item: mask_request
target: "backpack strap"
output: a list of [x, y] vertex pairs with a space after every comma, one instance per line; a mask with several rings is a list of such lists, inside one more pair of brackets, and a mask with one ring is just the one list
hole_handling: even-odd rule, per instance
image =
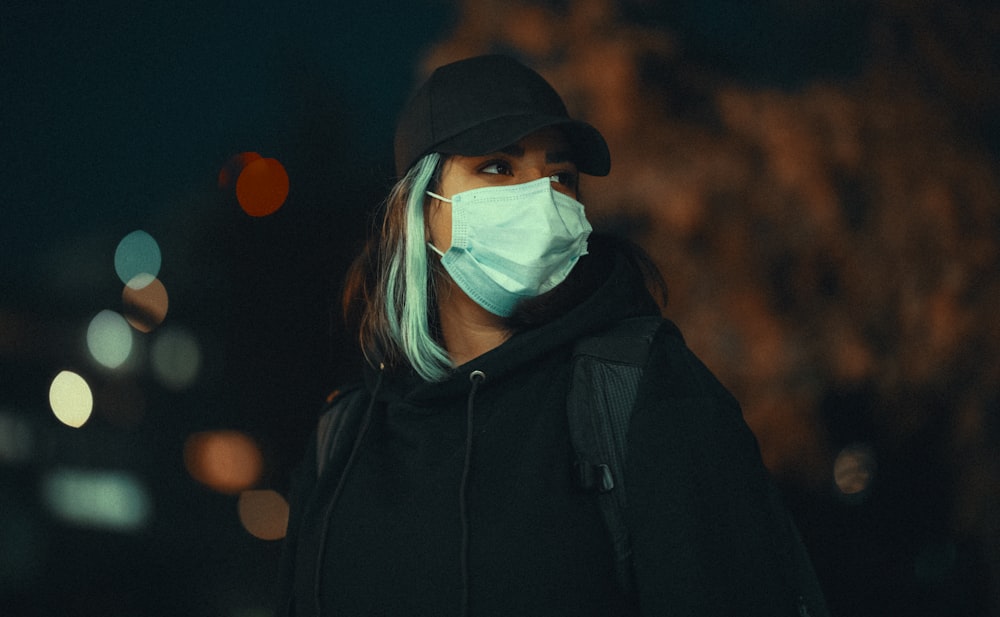
[[597, 491], [598, 504], [613, 542], [616, 572], [620, 585], [630, 595], [634, 588], [630, 540], [624, 517], [626, 498], [623, 473], [626, 451], [627, 432], [638, 387], [653, 337], [662, 325], [667, 324], [676, 331], [672, 323], [656, 315], [623, 320], [605, 332], [580, 340], [574, 348], [571, 380], [567, 403], [570, 437], [576, 455], [575, 468], [577, 482], [583, 489]]
[[364, 391], [360, 384], [334, 391], [327, 399], [327, 403], [317, 425], [317, 458], [316, 463], [317, 477], [321, 477], [324, 472], [332, 463], [336, 469], [337, 463], [342, 467], [354, 445], [364, 411]]
[[[570, 435], [576, 458], [577, 483], [583, 488], [597, 493], [598, 504], [613, 543], [616, 573], [621, 589], [632, 598], [636, 590], [630, 539], [624, 515], [627, 503], [624, 481], [624, 467], [627, 448], [627, 435], [640, 380], [653, 338], [660, 327], [667, 328], [670, 334], [684, 341], [681, 333], [671, 321], [657, 317], [640, 317], [622, 321], [606, 331], [579, 341], [574, 348], [571, 381], [567, 404]], [[769, 481], [767, 498], [777, 524], [776, 536], [784, 554], [784, 574], [791, 591], [800, 617], [829, 617], [829, 612], [805, 546], [775, 484]]]

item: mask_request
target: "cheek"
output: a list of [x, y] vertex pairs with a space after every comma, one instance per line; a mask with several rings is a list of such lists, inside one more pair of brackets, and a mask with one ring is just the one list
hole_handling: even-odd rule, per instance
[[450, 204], [434, 200], [429, 207], [427, 213], [427, 230], [428, 240], [437, 248], [444, 253], [451, 246], [451, 229], [452, 225], [451, 208]]

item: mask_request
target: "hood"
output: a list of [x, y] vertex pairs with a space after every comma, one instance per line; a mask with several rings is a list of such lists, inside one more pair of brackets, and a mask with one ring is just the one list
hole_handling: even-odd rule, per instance
[[[483, 371], [493, 380], [500, 379], [513, 369], [532, 362], [557, 348], [568, 345], [584, 336], [602, 331], [620, 320], [635, 316], [660, 314], [660, 308], [648, 291], [642, 269], [638, 265], [632, 246], [624, 242], [595, 234], [590, 240], [589, 253], [582, 258], [575, 268], [582, 279], [591, 280], [589, 293], [583, 295], [581, 301], [559, 316], [544, 324], [519, 331], [500, 346], [455, 369], [448, 379], [435, 383], [424, 382], [408, 367], [387, 370], [377, 398], [389, 401], [404, 398], [412, 405], [431, 405], [433, 400], [443, 397], [464, 396], [469, 390], [469, 374], [476, 370]], [[377, 379], [378, 369], [367, 366], [365, 378], [370, 390]]]

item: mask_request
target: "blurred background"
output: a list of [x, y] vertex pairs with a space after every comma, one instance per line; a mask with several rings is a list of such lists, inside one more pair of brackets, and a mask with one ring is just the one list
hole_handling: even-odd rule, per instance
[[584, 200], [596, 229], [627, 235], [651, 253], [671, 287], [667, 314], [682, 327], [689, 344], [736, 394], [803, 532], [835, 616], [1000, 615], [1000, 268], [1000, 6], [986, 0], [764, 0], [750, 4], [731, 0], [453, 0], [274, 3], [12, 2], [0, 8], [0, 579], [0, 616], [270, 616], [289, 474], [299, 461], [326, 393], [358, 376], [358, 353], [339, 322], [340, 280], [393, 176], [391, 144], [395, 115], [415, 83], [436, 65], [483, 52], [506, 51], [542, 72], [563, 94], [572, 112], [601, 128], [614, 153], [612, 174], [583, 183]]

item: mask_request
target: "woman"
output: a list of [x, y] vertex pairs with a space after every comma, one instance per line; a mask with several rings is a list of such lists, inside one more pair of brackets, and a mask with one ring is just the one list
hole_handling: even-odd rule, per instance
[[535, 72], [504, 56], [482, 56], [438, 68], [402, 113], [395, 141], [398, 182], [387, 201], [382, 228], [353, 266], [345, 292], [345, 312], [355, 321], [368, 363], [365, 384], [346, 395], [366, 411], [359, 427], [348, 431], [349, 455], [318, 476], [316, 447], [309, 451], [295, 481], [282, 575], [279, 613], [295, 615], [573, 615], [800, 615], [797, 592], [789, 588], [784, 544], [756, 443], [741, 417], [737, 403], [664, 324], [654, 338], [636, 396], [625, 471], [634, 576], [630, 585], [619, 584], [609, 533], [594, 495], [573, 482], [573, 454], [566, 411], [574, 343], [634, 316], [660, 316], [646, 283], [657, 275], [627, 244], [594, 237], [578, 200], [577, 174], [607, 175], [611, 157], [597, 129], [569, 117], [558, 94]]

